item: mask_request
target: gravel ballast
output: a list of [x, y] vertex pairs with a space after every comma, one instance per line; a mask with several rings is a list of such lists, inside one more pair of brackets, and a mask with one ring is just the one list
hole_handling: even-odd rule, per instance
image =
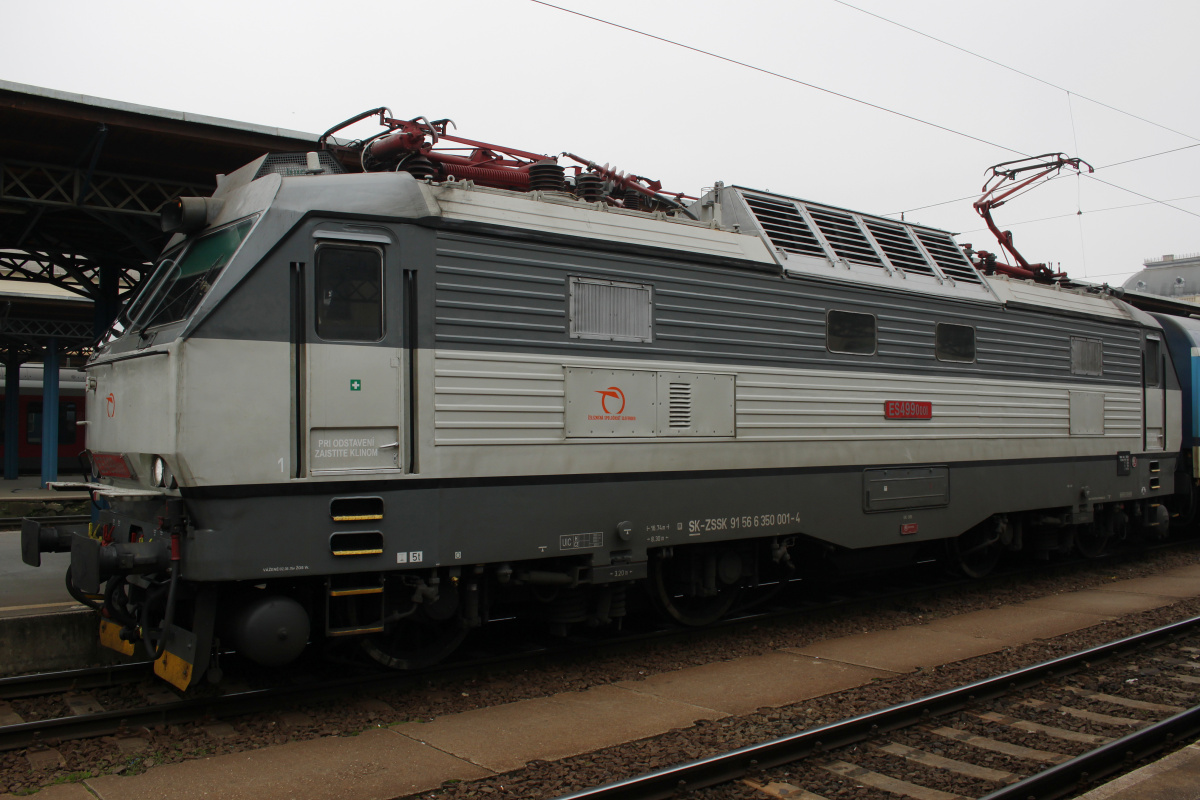
[[[486, 676], [426, 680], [422, 686], [378, 692], [354, 701], [305, 704], [283, 713], [140, 730], [98, 740], [46, 742], [62, 755], [61, 765], [34, 768], [26, 751], [0, 753], [0, 791], [27, 793], [40, 787], [101, 774], [133, 774], [159, 764], [255, 749], [299, 739], [353, 734], [373, 727], [434, 718], [467, 710], [594, 687], [703, 664], [754, 655], [866, 631], [885, 630], [1049, 595], [1081, 590], [1196, 563], [1198, 550], [1190, 548], [1138, 557], [1119, 567], [1088, 568], [996, 586], [965, 587], [925, 600], [856, 611], [828, 612], [809, 618], [703, 633], [680, 644], [658, 645], [597, 656], [567, 657]], [[1056, 638], [874, 683], [792, 706], [695, 724], [660, 736], [553, 763], [533, 762], [523, 769], [479, 781], [450, 785], [418, 796], [450, 799], [478, 797], [513, 798], [551, 797], [589, 786], [766, 740], [931, 693], [1200, 614], [1200, 599], [1189, 599]], [[695, 797], [764, 797], [744, 786], [696, 793]], [[874, 797], [842, 782], [836, 797]], [[955, 758], [955, 744], [946, 742], [944, 755]], [[1006, 769], [1004, 756], [996, 756], [994, 769]], [[871, 753], [871, 759], [894, 760], [894, 755]], [[924, 775], [923, 768], [911, 767], [913, 775]]]

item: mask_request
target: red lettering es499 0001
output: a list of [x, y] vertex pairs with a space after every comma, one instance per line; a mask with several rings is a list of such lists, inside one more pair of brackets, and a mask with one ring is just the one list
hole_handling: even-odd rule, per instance
[[932, 419], [932, 403], [928, 401], [907, 401], [887, 400], [885, 404], [885, 419]]

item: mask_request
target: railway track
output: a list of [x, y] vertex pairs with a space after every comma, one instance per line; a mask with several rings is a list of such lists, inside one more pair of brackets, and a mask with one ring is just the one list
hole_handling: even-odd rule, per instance
[[149, 676], [151, 670], [149, 662], [134, 662], [126, 664], [41, 673], [0, 678], [0, 700], [8, 700], [58, 692], [84, 691], [136, 682]]
[[[255, 689], [238, 679], [239, 668], [226, 669], [236, 680], [189, 697], [182, 697], [153, 677], [146, 662], [0, 679], [0, 700], [55, 695], [60, 697], [42, 704], [70, 712], [25, 722], [8, 707], [0, 705], [0, 751], [39, 746], [39, 742], [113, 735], [125, 730], [276, 711], [294, 704], [332, 698], [366, 690], [397, 689], [435, 677], [446, 679], [588, 652], [615, 652], [702, 635], [721, 635], [773, 622], [825, 613], [837, 613], [925, 599], [966, 586], [981, 590], [1018, 581], [1032, 573], [1058, 575], [1128, 559], [1129, 554], [1115, 553], [1105, 558], [1061, 562], [1051, 565], [1025, 565], [981, 579], [945, 578], [932, 584], [912, 576], [897, 576], [891, 584], [875, 584], [870, 592], [857, 587], [834, 587], [821, 597], [807, 599], [800, 607], [774, 608], [739, 614], [707, 629], [652, 628], [589, 641], [532, 642], [524, 634], [493, 627], [493, 640], [471, 649], [474, 655], [426, 669], [400, 673], [361, 669], [327, 678], [294, 669], [266, 678], [267, 685]], [[102, 691], [126, 686], [125, 696], [113, 707]], [[1195, 546], [1192, 542], [1175, 542], [1171, 546]]]
[[918, 800], [951, 800], [983, 797], [987, 800], [1046, 800], [1070, 795], [1200, 733], [1200, 616], [1084, 651], [778, 739], [563, 796], [557, 800], [650, 800], [673, 797], [685, 789], [725, 787], [729, 797], [821, 800], [847, 786], [877, 791], [880, 797], [906, 796]]

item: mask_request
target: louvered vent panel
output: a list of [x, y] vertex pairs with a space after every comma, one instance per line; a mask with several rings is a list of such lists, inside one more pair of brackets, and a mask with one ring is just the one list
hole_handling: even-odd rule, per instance
[[651, 292], [650, 286], [644, 286], [578, 278], [571, 278], [571, 310], [570, 335], [577, 338], [599, 338], [640, 341], [652, 341]]
[[669, 428], [690, 428], [692, 424], [692, 383], [677, 383], [671, 382], [669, 386]]
[[961, 250], [948, 235], [916, 229], [912, 229], [933, 258], [942, 272], [957, 281], [981, 284], [982, 280], [978, 273]]
[[878, 220], [864, 219], [865, 223], [891, 263], [905, 272], [934, 276], [934, 270], [912, 239], [907, 228], [899, 225], [894, 225]]
[[826, 254], [818, 240], [813, 234], [804, 218], [791, 203], [786, 203], [745, 194], [745, 200], [758, 221], [774, 245], [784, 251], [824, 258]]
[[883, 267], [884, 265], [856, 222], [850, 215], [828, 209], [806, 206], [810, 214], [831, 246], [839, 257], [847, 261], [874, 266]]

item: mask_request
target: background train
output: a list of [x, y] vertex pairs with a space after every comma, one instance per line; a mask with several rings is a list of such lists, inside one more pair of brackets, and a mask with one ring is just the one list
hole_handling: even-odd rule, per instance
[[[1156, 537], [1191, 518], [1199, 409], [1191, 358], [1200, 323], [1153, 317], [1102, 288], [1031, 270], [1031, 281], [982, 272], [945, 231], [719, 182], [700, 199], [666, 193], [656, 182], [564, 153], [567, 162], [448, 135], [445, 121], [396, 120], [377, 108], [384, 131], [352, 148], [266, 156], [221, 179], [212, 198], [184, 198], [163, 213], [164, 229], [176, 232], [157, 269], [86, 365], [92, 491], [111, 505], [91, 526], [24, 522], [23, 558], [36, 566], [43, 551], [70, 550], [72, 591], [100, 612], [100, 641], [126, 653], [142, 647], [161, 676], [183, 689], [209, 670], [216, 641], [266, 665], [286, 664], [311, 644], [358, 646], [389, 667], [434, 662], [511, 603], [557, 630], [621, 620], [632, 590], [645, 588], [664, 616], [699, 626], [723, 616], [745, 591], [794, 575], [913, 561], [944, 553], [969, 574], [984, 574], [1005, 551], [1096, 553], [1128, 534]], [[468, 151], [434, 149], [439, 139], [467, 145]]]
[[[86, 419], [83, 372], [73, 369], [64, 369], [60, 371], [58, 423], [58, 473], [80, 475], [80, 457], [86, 447], [86, 429], [76, 423]], [[27, 365], [20, 368], [21, 395], [19, 399], [18, 432], [19, 469], [23, 472], [36, 472], [41, 468], [43, 399], [42, 394], [42, 367], [34, 365]], [[3, 418], [7, 400], [0, 380], [0, 422]], [[4, 451], [3, 437], [0, 435], [0, 457]]]

